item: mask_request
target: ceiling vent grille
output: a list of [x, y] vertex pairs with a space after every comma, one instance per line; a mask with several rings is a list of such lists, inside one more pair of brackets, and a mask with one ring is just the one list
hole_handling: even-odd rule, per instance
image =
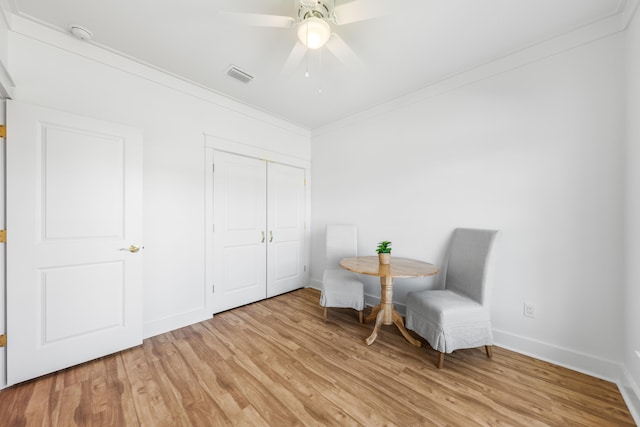
[[225, 73], [229, 76], [246, 84], [247, 83], [251, 82], [254, 78], [253, 76], [233, 65], [230, 65]]

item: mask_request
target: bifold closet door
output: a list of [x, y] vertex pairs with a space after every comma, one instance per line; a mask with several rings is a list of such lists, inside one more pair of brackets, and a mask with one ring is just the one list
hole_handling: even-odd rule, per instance
[[268, 163], [268, 200], [267, 225], [269, 237], [267, 248], [267, 296], [270, 297], [297, 289], [303, 285], [304, 269], [303, 251], [304, 247], [305, 207], [305, 173], [304, 169], [276, 163]]
[[214, 298], [213, 309], [214, 313], [226, 310], [266, 298], [266, 245], [267, 241], [266, 220], [267, 187], [265, 161], [219, 151], [214, 151], [213, 191], [214, 233], [213, 251], [214, 263]]
[[214, 313], [226, 310], [299, 288], [304, 285], [304, 237], [306, 196], [305, 191], [305, 169], [220, 151], [214, 149], [213, 184], [213, 206], [214, 220], [213, 243]]

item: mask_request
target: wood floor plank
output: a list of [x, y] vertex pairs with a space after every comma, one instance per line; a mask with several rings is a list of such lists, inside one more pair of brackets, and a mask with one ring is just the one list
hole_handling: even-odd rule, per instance
[[[50, 377], [46, 377], [39, 381], [31, 383], [32, 387], [32, 393], [29, 399], [25, 401], [26, 405], [24, 412], [25, 420], [29, 420], [29, 424], [33, 426], [43, 426], [48, 425], [50, 403], [53, 399], [51, 398], [57, 394], [53, 388], [54, 384]], [[1, 409], [0, 413], [5, 413]]]
[[3, 426], [257, 426], [497, 426], [501, 425], [535, 427], [576, 425], [587, 426], [634, 426], [634, 422], [615, 384], [495, 346], [492, 359], [487, 358], [483, 349], [459, 350], [446, 357], [444, 370], [435, 367], [436, 352], [426, 344], [419, 348], [410, 345], [394, 326], [383, 326], [375, 343], [368, 347], [363, 341], [371, 332], [371, 325], [358, 323], [356, 311], [346, 309], [330, 309], [327, 323], [318, 304], [319, 292], [312, 289], [303, 289], [218, 314], [210, 320], [148, 339], [140, 346], [0, 391], [0, 412]]

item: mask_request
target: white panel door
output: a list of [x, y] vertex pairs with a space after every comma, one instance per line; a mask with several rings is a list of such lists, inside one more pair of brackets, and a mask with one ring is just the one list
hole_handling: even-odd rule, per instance
[[7, 336], [7, 382], [12, 384], [103, 356], [142, 343], [142, 253], [126, 250], [142, 243], [142, 134], [136, 129], [16, 102], [7, 101]]
[[268, 163], [268, 217], [267, 288], [267, 296], [271, 297], [303, 287], [304, 273], [304, 260], [302, 259], [304, 244], [305, 210], [305, 173], [304, 169], [276, 163]]
[[213, 307], [214, 313], [226, 310], [266, 298], [266, 180], [265, 161], [233, 154], [214, 150], [213, 199], [214, 222], [213, 245], [214, 269], [214, 297]]

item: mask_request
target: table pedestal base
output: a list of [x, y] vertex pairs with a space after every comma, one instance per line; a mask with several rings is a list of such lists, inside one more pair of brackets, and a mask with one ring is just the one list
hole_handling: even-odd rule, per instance
[[373, 307], [371, 314], [365, 320], [365, 324], [375, 319], [376, 320], [372, 334], [365, 339], [366, 345], [371, 345], [376, 339], [381, 326], [395, 324], [407, 341], [415, 346], [420, 347], [422, 343], [411, 336], [404, 326], [403, 318], [394, 308], [392, 300], [393, 282], [393, 277], [381, 277], [381, 304]]

